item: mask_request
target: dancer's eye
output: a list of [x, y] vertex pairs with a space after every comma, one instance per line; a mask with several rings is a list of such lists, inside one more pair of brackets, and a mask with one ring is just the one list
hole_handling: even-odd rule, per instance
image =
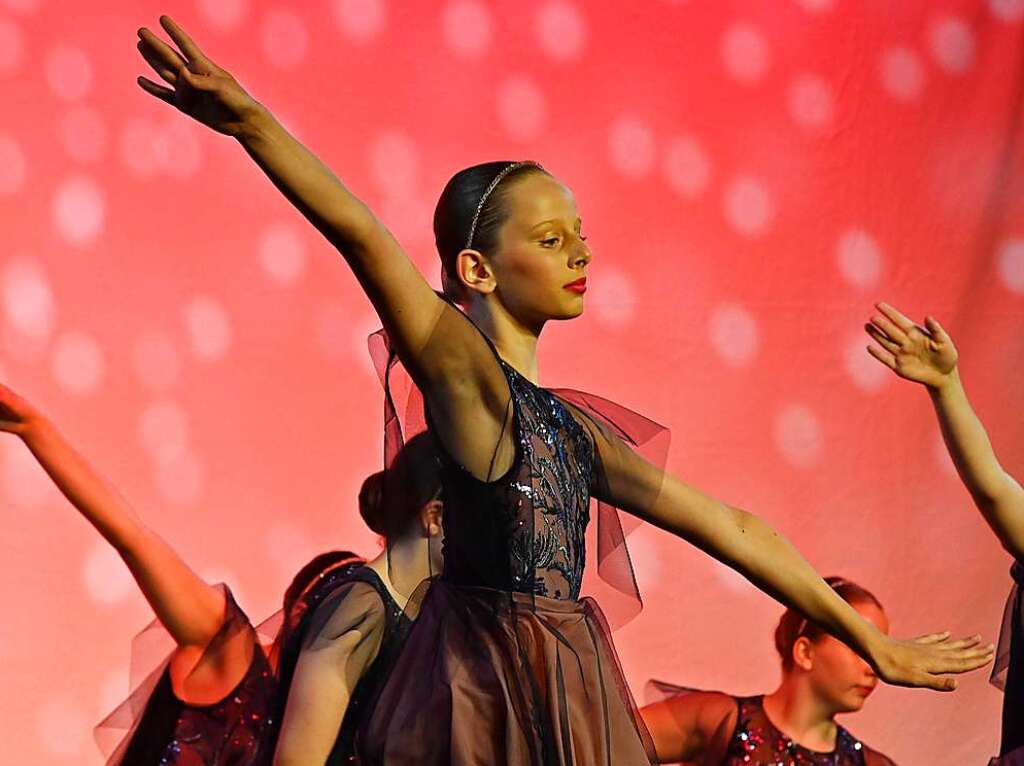
[[544, 247], [553, 247], [557, 245], [561, 238], [555, 237], [551, 237], [540, 241]]

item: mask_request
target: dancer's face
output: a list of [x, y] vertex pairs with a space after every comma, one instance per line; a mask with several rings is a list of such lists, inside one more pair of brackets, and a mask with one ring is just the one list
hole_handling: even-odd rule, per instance
[[504, 307], [517, 319], [533, 327], [550, 319], [568, 319], [581, 315], [584, 303], [585, 280], [592, 255], [581, 233], [582, 224], [572, 192], [558, 180], [545, 173], [532, 173], [512, 181], [504, 198], [510, 215], [499, 231], [497, 250], [490, 260], [494, 282], [494, 291]]
[[[810, 683], [821, 701], [835, 713], [846, 713], [860, 710], [879, 682], [870, 665], [838, 639], [825, 635], [811, 643], [807, 650], [810, 663], [808, 670]], [[868, 602], [855, 602], [850, 605], [885, 634], [889, 632], [889, 624], [886, 615], [876, 604]]]

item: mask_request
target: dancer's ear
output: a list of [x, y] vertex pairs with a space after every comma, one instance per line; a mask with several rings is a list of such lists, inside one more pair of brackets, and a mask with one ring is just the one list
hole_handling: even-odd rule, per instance
[[492, 293], [497, 285], [495, 276], [486, 256], [477, 250], [471, 249], [464, 249], [457, 256], [455, 265], [458, 278], [462, 284], [465, 292], [474, 292], [486, 295]]
[[438, 537], [442, 534], [442, 519], [443, 501], [436, 499], [428, 502], [422, 509], [420, 513], [421, 523], [424, 536], [431, 538]]
[[801, 636], [794, 642], [792, 650], [793, 666], [809, 672], [813, 667], [813, 643], [807, 636]]

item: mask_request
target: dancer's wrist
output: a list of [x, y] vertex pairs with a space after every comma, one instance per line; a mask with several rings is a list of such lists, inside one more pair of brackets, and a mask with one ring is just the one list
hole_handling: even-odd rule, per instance
[[237, 139], [244, 144], [249, 145], [266, 140], [272, 136], [275, 130], [281, 129], [280, 125], [269, 109], [253, 99], [251, 108], [246, 110], [236, 135]]

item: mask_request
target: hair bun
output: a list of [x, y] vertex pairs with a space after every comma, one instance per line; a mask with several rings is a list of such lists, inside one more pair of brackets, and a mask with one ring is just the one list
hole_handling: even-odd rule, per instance
[[360, 515], [365, 523], [371, 530], [380, 535], [387, 535], [386, 515], [383, 508], [384, 482], [384, 471], [379, 471], [368, 476], [364, 481], [360, 489], [358, 501]]

